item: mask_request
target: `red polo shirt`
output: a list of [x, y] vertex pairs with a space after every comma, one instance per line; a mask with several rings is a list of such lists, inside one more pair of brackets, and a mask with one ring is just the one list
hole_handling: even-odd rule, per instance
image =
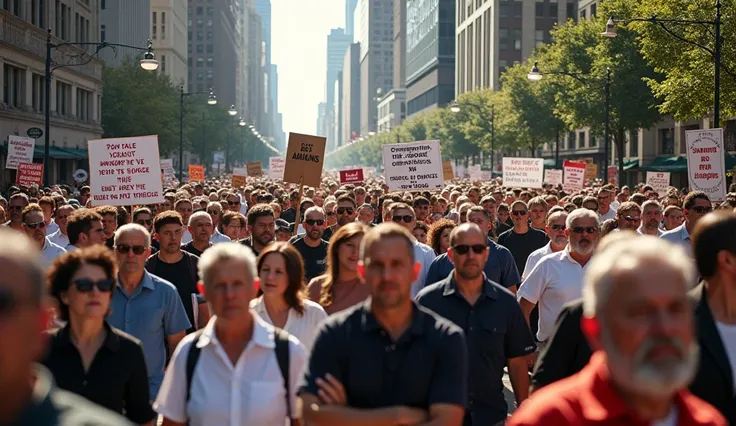
[[[605, 426], [648, 426], [650, 423], [641, 419], [627, 407], [610, 381], [610, 374], [605, 363], [605, 355], [601, 352], [596, 352], [586, 367], [577, 374], [545, 387], [532, 395], [530, 399], [521, 405], [507, 422], [507, 426], [524, 426], [529, 425], [558, 426], [590, 425]], [[708, 425], [713, 426], [727, 426], [724, 417], [713, 407], [685, 390], [681, 390], [674, 396], [677, 409], [677, 425], [682, 426]]]

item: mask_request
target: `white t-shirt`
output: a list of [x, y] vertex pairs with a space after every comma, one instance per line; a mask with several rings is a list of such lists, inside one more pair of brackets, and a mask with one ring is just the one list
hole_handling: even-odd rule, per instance
[[548, 242], [545, 246], [534, 251], [528, 256], [525, 266], [524, 270], [522, 272], [522, 279], [530, 274], [541, 258], [549, 254], [553, 253], [551, 246], [551, 242]]
[[678, 414], [676, 406], [673, 404], [667, 416], [661, 420], [656, 421], [652, 422], [651, 426], [677, 426]]
[[599, 212], [599, 223], [602, 223], [609, 219], [615, 219], [616, 217], [616, 209], [611, 205], [607, 213], [603, 214]]
[[[320, 323], [328, 316], [321, 305], [306, 299], [304, 302], [304, 314], [301, 316], [291, 308], [289, 311], [287, 321], [284, 328], [287, 332], [298, 339], [305, 347], [308, 353], [311, 351]], [[269, 324], [274, 325], [267, 312], [263, 296], [252, 300], [250, 304], [251, 309], [262, 319]]]
[[733, 382], [736, 383], [736, 325], [724, 324], [716, 321], [716, 325], [721, 337], [722, 342], [726, 351], [731, 367], [732, 374], [734, 379]]

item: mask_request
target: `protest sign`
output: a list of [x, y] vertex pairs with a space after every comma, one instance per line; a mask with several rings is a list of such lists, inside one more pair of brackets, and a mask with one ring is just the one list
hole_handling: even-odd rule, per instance
[[618, 170], [617, 166], [613, 165], [612, 166], [608, 166], [607, 175], [607, 179], [609, 184], [617, 185], [618, 181]]
[[269, 175], [270, 179], [277, 180], [283, 180], [285, 161], [282, 157], [269, 157]]
[[205, 173], [203, 165], [197, 165], [189, 164], [189, 182], [203, 182], [205, 179]]
[[482, 179], [482, 175], [481, 166], [479, 165], [473, 165], [468, 167], [468, 169], [469, 179], [473, 181], [479, 181]]
[[444, 185], [440, 147], [439, 140], [406, 143], [388, 144], [382, 146], [384, 174], [389, 190], [415, 191], [422, 190], [435, 190], [442, 189]]
[[33, 138], [13, 135], [8, 135], [8, 142], [6, 164], [6, 169], [17, 169], [20, 163], [33, 163], [33, 156], [35, 144], [35, 140]]
[[225, 156], [224, 152], [218, 151], [217, 152], [213, 152], [213, 164], [220, 165], [225, 163]]
[[551, 185], [555, 187], [563, 183], [563, 170], [559, 169], [546, 169], [545, 174], [544, 183]]
[[262, 174], [261, 163], [260, 161], [255, 161], [253, 162], [248, 162], [246, 166], [247, 168], [247, 176], [255, 177], [257, 176], [261, 176]]
[[363, 167], [364, 175], [365, 178], [370, 178], [374, 176], [375, 174], [375, 167], [369, 166], [365, 167]]
[[231, 181], [231, 186], [236, 189], [246, 185], [247, 168], [233, 168], [232, 176]]
[[670, 172], [655, 172], [647, 171], [646, 178], [646, 184], [651, 186], [658, 194], [662, 195], [666, 194], [670, 187]]
[[90, 140], [88, 144], [90, 171], [90, 181], [91, 197], [95, 205], [130, 205], [153, 204], [163, 202], [163, 186], [161, 180], [160, 162], [157, 135], [137, 137]]
[[563, 177], [563, 188], [568, 192], [582, 190], [585, 182], [585, 178], [586, 164], [564, 160], [563, 167], [564, 172]]
[[503, 177], [503, 185], [507, 187], [536, 188], [542, 188], [544, 167], [543, 164], [544, 159], [512, 157], [503, 157], [503, 167], [502, 171]]
[[720, 201], [725, 199], [727, 182], [725, 170], [723, 144], [723, 129], [694, 130], [686, 131], [687, 157], [689, 186], [691, 190], [700, 190], [706, 193], [712, 201]]
[[34, 184], [41, 186], [43, 183], [43, 164], [39, 163], [20, 163], [17, 168], [16, 181], [16, 185], [30, 186]]
[[169, 180], [173, 180], [175, 177], [175, 171], [173, 165], [173, 159], [161, 159], [160, 162], [160, 167], [164, 173], [165, 179]]
[[446, 160], [442, 162], [443, 174], [443, 178], [445, 181], [454, 179], [454, 172], [451, 160]]
[[363, 182], [364, 178], [364, 172], [362, 168], [356, 168], [358, 169], [343, 170], [339, 171], [340, 184], [344, 184], [355, 183]]
[[326, 143], [326, 138], [322, 137], [295, 133], [290, 133], [289, 138], [284, 169], [283, 181], [287, 182], [301, 184], [314, 187], [319, 187], [321, 182], [321, 176], [324, 159], [324, 154]]

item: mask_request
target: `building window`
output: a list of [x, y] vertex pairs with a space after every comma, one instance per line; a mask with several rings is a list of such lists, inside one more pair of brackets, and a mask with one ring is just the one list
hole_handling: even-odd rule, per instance
[[214, 52], [214, 48], [213, 44], [207, 44], [206, 48], [206, 52], [208, 53], [212, 53]]
[[106, 0], [101, 0], [101, 9], [104, 10], [106, 9]]
[[67, 116], [71, 114], [71, 85], [61, 82], [57, 82], [56, 87], [56, 109], [57, 115], [62, 116]]
[[8, 65], [4, 65], [4, 101], [9, 107], [20, 108], [24, 105], [25, 84], [25, 70]]
[[161, 57], [161, 70], [164, 74], [166, 71], [166, 57], [167, 56], [163, 55]]
[[203, 7], [199, 6], [196, 9], [196, 15], [198, 16], [202, 16], [203, 12]]
[[574, 0], [568, 0], [567, 4], [566, 5], [566, 18], [569, 19], [575, 20], [576, 14], [576, 5]]
[[44, 76], [37, 74], [32, 74], [32, 106], [33, 110], [40, 113], [44, 112], [45, 96], [45, 80]]
[[592, 3], [590, 9], [590, 14], [591, 18], [596, 17], [597, 15], [597, 5], [596, 3]]
[[76, 114], [77, 118], [81, 121], [91, 121], [92, 117], [92, 92], [79, 88], [77, 88], [76, 99]]
[[203, 53], [203, 46], [202, 44], [198, 44], [196, 48], [197, 53]]
[[578, 145], [580, 148], [584, 148], [585, 147], [585, 143], [586, 137], [585, 132], [579, 132], [578, 139]]
[[213, 16], [214, 14], [214, 8], [212, 7], [207, 7], [206, 12], [208, 17], [209, 16]]
[[568, 142], [568, 149], [571, 150], [575, 150], [577, 145], [576, 134], [575, 132], [570, 132]]
[[500, 51], [507, 51], [509, 48], [509, 30], [505, 28], [501, 28], [499, 31], [499, 47]]
[[586, 12], [587, 11], [583, 10], [581, 11], [580, 12], [580, 20], [585, 20], [586, 18]]
[[521, 51], [521, 29], [513, 29], [512, 32], [514, 48], [515, 51]]
[[13, 0], [13, 14], [18, 17], [21, 17], [21, 0]]
[[674, 155], [674, 133], [673, 129], [670, 128], [666, 129], [659, 129], [659, 135], [661, 150], [661, 155]]
[[544, 5], [543, 0], [537, 0], [535, 6], [536, 17], [543, 17], [545, 16], [544, 11]]
[[155, 40], [157, 39], [157, 12], [152, 12], [152, 39]]
[[202, 41], [203, 39], [203, 32], [201, 31], [197, 31], [197, 41]]
[[104, 25], [101, 25], [101, 42], [105, 42], [106, 40], [106, 25], [102, 24]]
[[213, 37], [213, 32], [211, 31], [207, 31], [207, 40], [211, 40]]
[[213, 25], [213, 21], [210, 19], [208, 19], [207, 22], [207, 27], [212, 27]]
[[[593, 135], [591, 135], [589, 141], [589, 147], [596, 147], [597, 145], [597, 136]], [[600, 138], [603, 139], [603, 137]]]
[[552, 18], [557, 19], [558, 13], [558, 4], [556, 0], [552, 0], [554, 1], [551, 1], [549, 7], [550, 7], [549, 12], [549, 16]]
[[165, 12], [161, 12], [161, 39], [164, 40], [166, 39], [166, 14]]
[[207, 59], [207, 67], [212, 67], [213, 65], [213, 59], [214, 58], [210, 57], [208, 58]]
[[639, 145], [639, 131], [638, 130], [634, 131], [630, 134], [629, 143], [629, 156], [632, 157], [638, 157]]
[[544, 33], [546, 33], [542, 30], [536, 30], [535, 33], [535, 47], [539, 47], [540, 45], [544, 43]]
[[507, 17], [508, 15], [509, 5], [508, 0], [501, 0], [499, 4], [499, 11], [500, 17]]
[[197, 62], [196, 67], [199, 68], [203, 67], [203, 63], [204, 61], [202, 57], [198, 57], [196, 61]]

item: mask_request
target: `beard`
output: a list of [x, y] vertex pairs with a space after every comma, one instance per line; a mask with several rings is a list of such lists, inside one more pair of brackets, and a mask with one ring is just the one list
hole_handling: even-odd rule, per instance
[[554, 238], [553, 243], [554, 245], [559, 246], [563, 246], [567, 245], [568, 241], [568, 238], [564, 236], [564, 234], [560, 235], [558, 235], [558, 236]]
[[[595, 244], [590, 240], [582, 239], [577, 242], [570, 240], [570, 244], [574, 252], [579, 254], [585, 256], [592, 254], [595, 249]], [[590, 243], [586, 246], [581, 245], [582, 242], [586, 242]]]
[[313, 230], [308, 233], [310, 239], [315, 240], [321, 238], [322, 234], [323, 233], [319, 230]]
[[[699, 345], [695, 342], [691, 343], [688, 348], [679, 338], [650, 338], [644, 341], [633, 356], [629, 357], [620, 353], [613, 342], [609, 332], [604, 329], [601, 334], [601, 343], [607, 357], [607, 365], [613, 380], [622, 387], [637, 394], [656, 398], [669, 397], [690, 384], [697, 371], [699, 356]], [[668, 345], [677, 349], [678, 355], [676, 359], [670, 359], [662, 361], [652, 361], [646, 359], [647, 353], [659, 345]]]
[[483, 272], [481, 268], [476, 265], [471, 265], [476, 267], [474, 268], [468, 268], [469, 265], [464, 264], [461, 268], [457, 268], [458, 274], [464, 279], [469, 280], [478, 278]]

